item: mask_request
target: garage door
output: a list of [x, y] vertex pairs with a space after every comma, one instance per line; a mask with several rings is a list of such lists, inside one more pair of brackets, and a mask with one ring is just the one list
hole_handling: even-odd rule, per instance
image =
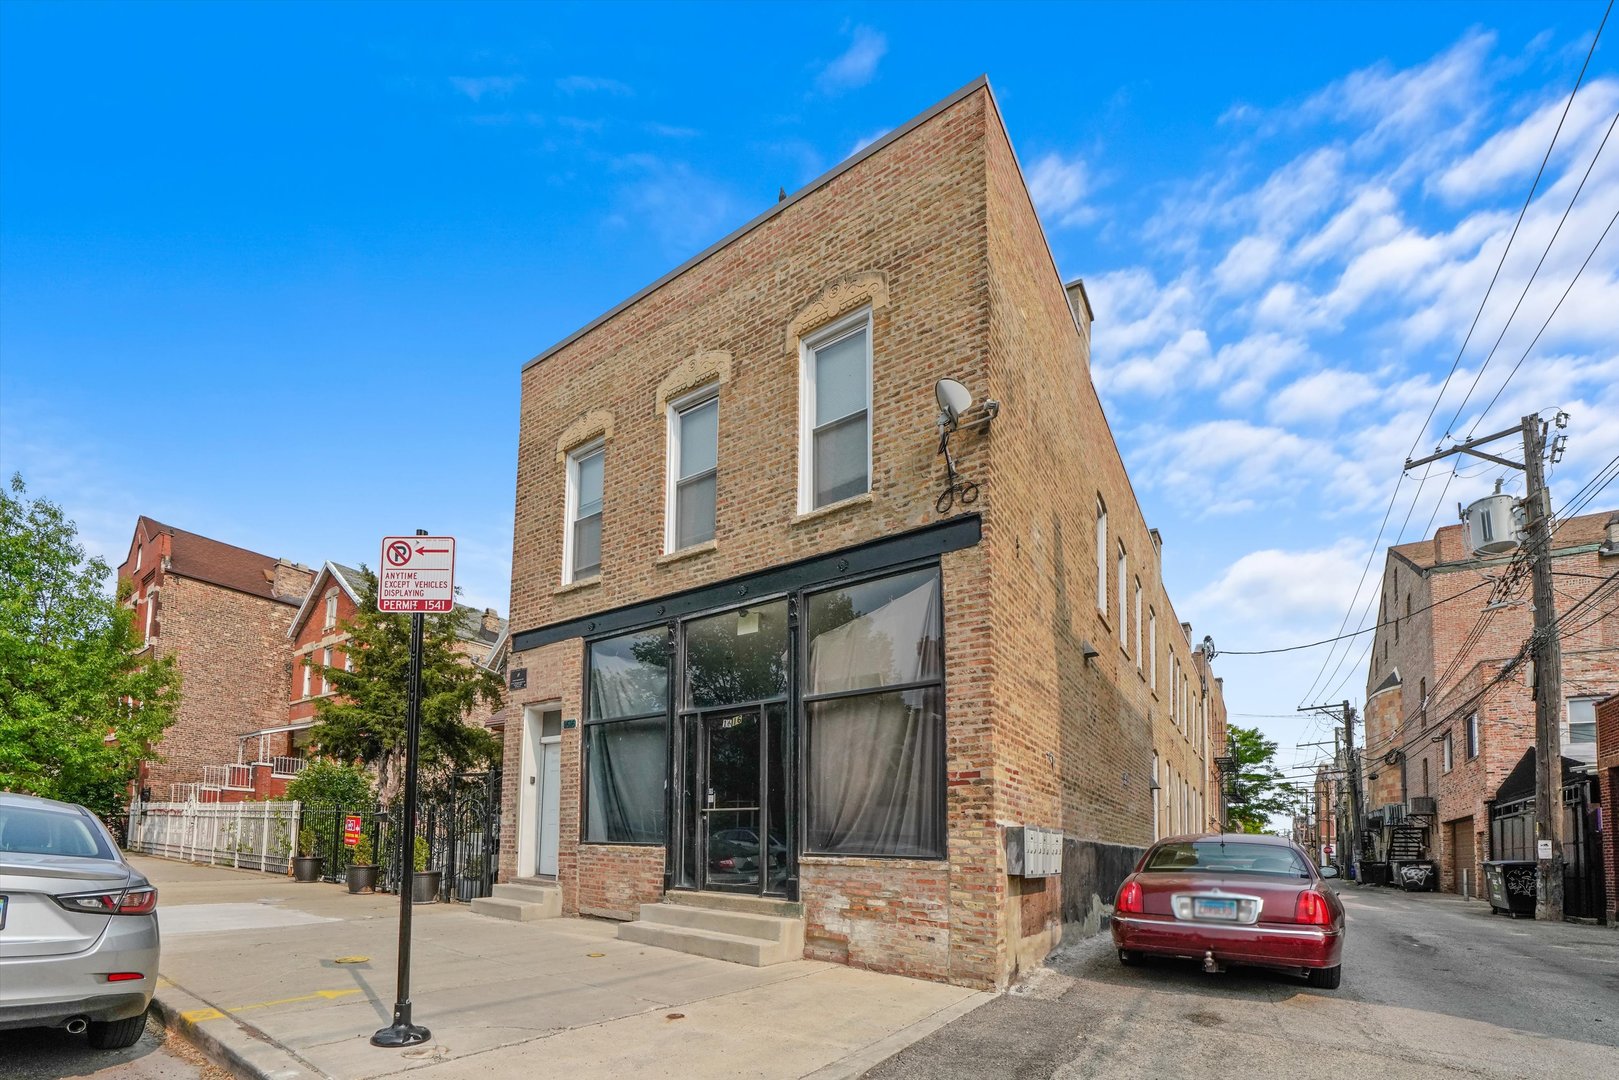
[[1454, 890], [1465, 895], [1477, 896], [1481, 895], [1474, 865], [1475, 847], [1472, 817], [1447, 823], [1452, 859]]

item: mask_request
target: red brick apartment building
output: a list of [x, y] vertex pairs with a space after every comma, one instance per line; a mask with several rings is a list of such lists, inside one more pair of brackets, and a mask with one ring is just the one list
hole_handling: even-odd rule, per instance
[[[1492, 835], [1492, 811], [1499, 827], [1504, 805], [1492, 806], [1506, 781], [1534, 745], [1535, 709], [1528, 665], [1519, 665], [1503, 680], [1498, 675], [1533, 632], [1533, 616], [1527, 591], [1503, 604], [1490, 604], [1493, 582], [1512, 561], [1512, 554], [1479, 557], [1469, 548], [1462, 525], [1440, 528], [1432, 538], [1388, 549], [1377, 633], [1368, 670], [1363, 769], [1368, 810], [1400, 826], [1364, 833], [1362, 857], [1372, 861], [1415, 857], [1436, 861], [1440, 889], [1483, 898], [1482, 863], [1492, 858], [1521, 858], [1523, 854]], [[1561, 623], [1563, 716], [1562, 732], [1565, 773], [1575, 778], [1574, 804], [1565, 819], [1593, 836], [1603, 821], [1586, 789], [1596, 770], [1595, 705], [1619, 688], [1619, 621], [1607, 596]], [[1554, 590], [1559, 617], [1619, 570], [1619, 513], [1600, 513], [1564, 519], [1555, 526], [1552, 554]], [[1389, 845], [1398, 839], [1407, 850], [1390, 854]], [[1513, 836], [1533, 838], [1532, 827]]]
[[204, 781], [204, 770], [237, 760], [238, 736], [284, 711], [287, 659], [286, 634], [314, 576], [308, 568], [168, 526], [142, 515], [137, 522], [128, 555], [117, 576], [132, 583], [131, 604], [148, 650], [175, 657], [181, 674], [181, 702], [174, 722], [155, 749], [161, 759], [143, 763], [136, 788], [161, 801]]
[[1619, 828], [1614, 824], [1619, 821], [1619, 694], [1613, 694], [1598, 703], [1595, 710], [1597, 721], [1597, 768], [1601, 790], [1603, 831], [1601, 835], [1602, 858], [1605, 871], [1605, 887], [1606, 893], [1605, 920], [1610, 925], [1619, 924]]
[[[160, 759], [143, 764], [140, 787], [157, 800], [195, 798], [226, 803], [282, 795], [311, 752], [309, 732], [316, 721], [316, 701], [334, 692], [315, 665], [346, 667], [347, 626], [357, 611], [361, 582], [359, 570], [330, 561], [316, 571], [141, 518], [120, 576], [133, 582], [132, 605], [149, 647], [175, 655], [182, 669], [181, 704], [176, 720], [155, 749]], [[489, 665], [506, 639], [506, 622], [495, 612], [458, 605], [458, 649], [473, 663]], [[467, 722], [490, 725], [492, 711], [484, 707]]]
[[[501, 881], [550, 882], [563, 910], [645, 921], [670, 901], [730, 903], [801, 923], [802, 955], [972, 986], [1001, 986], [1069, 935], [1095, 931], [1122, 873], [1157, 832], [1200, 831], [1219, 815], [1208, 765], [1224, 720], [1220, 682], [1209, 677], [1161, 584], [1159, 536], [1145, 523], [1089, 375], [1090, 307], [1081, 285], [1060, 279], [987, 80], [979, 80], [907, 123], [528, 363], [522, 375], [510, 658]], [[977, 486], [947, 498], [936, 382], [960, 381], [974, 398], [949, 444], [961, 480]], [[1060, 832], [1061, 873], [1048, 853]]]

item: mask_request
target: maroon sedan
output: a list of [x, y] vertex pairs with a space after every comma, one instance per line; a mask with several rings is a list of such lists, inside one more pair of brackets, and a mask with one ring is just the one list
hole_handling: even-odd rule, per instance
[[1331, 867], [1319, 871], [1303, 850], [1286, 839], [1264, 835], [1225, 834], [1163, 839], [1149, 849], [1119, 889], [1112, 919], [1112, 935], [1121, 963], [1131, 964], [1146, 954], [1202, 960], [1206, 971], [1221, 971], [1227, 963], [1303, 971], [1311, 986], [1332, 990], [1340, 985], [1345, 912], [1335, 892], [1322, 881], [1336, 873]]

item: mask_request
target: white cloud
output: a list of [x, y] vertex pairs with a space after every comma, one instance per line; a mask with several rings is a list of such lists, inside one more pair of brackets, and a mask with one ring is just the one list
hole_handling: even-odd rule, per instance
[[1324, 549], [1292, 550], [1268, 548], [1245, 554], [1225, 569], [1219, 577], [1190, 597], [1188, 611], [1198, 613], [1199, 624], [1217, 615], [1222, 624], [1251, 626], [1255, 635], [1278, 623], [1293, 624], [1337, 615], [1347, 609], [1366, 557], [1365, 543], [1345, 538]]
[[1619, 83], [1609, 78], [1589, 82], [1569, 105], [1565, 95], [1552, 99], [1519, 124], [1496, 133], [1474, 150], [1430, 181], [1430, 186], [1453, 203], [1494, 192], [1508, 181], [1529, 179], [1545, 158], [1555, 131], [1558, 137], [1552, 160], [1587, 159], [1596, 151], [1591, 137], [1605, 129], [1619, 103]]
[[451, 76], [448, 80], [454, 89], [476, 103], [486, 97], [501, 98], [508, 96], [525, 81], [523, 75], [508, 75], [504, 76]]
[[836, 94], [866, 85], [874, 78], [880, 61], [887, 51], [887, 41], [885, 35], [866, 26], [856, 26], [852, 32], [852, 41], [847, 50], [828, 64], [816, 77], [816, 84], [821, 93]]
[[574, 75], [556, 79], [556, 88], [563, 93], [570, 96], [586, 93], [602, 93], [614, 96], [631, 96], [634, 92], [632, 87], [616, 79], [595, 76]]
[[1064, 226], [1085, 224], [1095, 219], [1096, 210], [1084, 202], [1091, 185], [1086, 163], [1078, 158], [1066, 158], [1056, 153], [1049, 153], [1038, 160], [1029, 171], [1028, 181], [1031, 197], [1044, 217]]
[[1245, 236], [1233, 245], [1227, 255], [1213, 271], [1213, 279], [1224, 292], [1247, 292], [1268, 278], [1282, 251], [1281, 243], [1269, 236]]
[[643, 153], [616, 158], [615, 167], [620, 172], [635, 174], [617, 193], [615, 212], [606, 221], [610, 227], [628, 227], [632, 222], [657, 237], [671, 256], [685, 257], [718, 239], [732, 226], [744, 219], [742, 205], [729, 188], [693, 170], [688, 164]]
[[1378, 399], [1381, 392], [1372, 377], [1358, 371], [1328, 368], [1305, 376], [1280, 390], [1268, 403], [1267, 410], [1272, 420], [1281, 423], [1313, 422], [1340, 418], [1345, 412]]

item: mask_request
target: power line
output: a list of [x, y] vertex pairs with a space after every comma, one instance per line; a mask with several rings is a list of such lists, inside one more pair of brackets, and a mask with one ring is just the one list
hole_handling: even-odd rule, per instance
[[1257, 650], [1218, 650], [1217, 655], [1268, 655], [1296, 651], [1351, 638], [1394, 624], [1494, 583], [1488, 579], [1467, 589], [1390, 620], [1378, 623], [1355, 632], [1304, 644], [1278, 648]]

